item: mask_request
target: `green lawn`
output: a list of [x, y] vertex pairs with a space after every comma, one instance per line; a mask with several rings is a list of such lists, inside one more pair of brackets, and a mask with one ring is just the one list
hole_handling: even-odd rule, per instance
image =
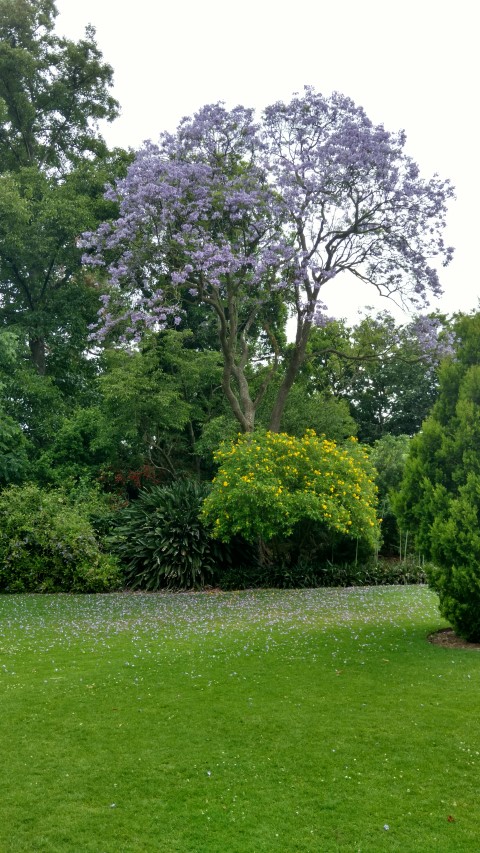
[[335, 851], [423, 853], [472, 853], [480, 848], [480, 655], [475, 651], [441, 649], [426, 642], [427, 634], [442, 626], [434, 595], [422, 586], [353, 589], [145, 595], [0, 596], [0, 853], [129, 853], [135, 851], [178, 853], [329, 853]]

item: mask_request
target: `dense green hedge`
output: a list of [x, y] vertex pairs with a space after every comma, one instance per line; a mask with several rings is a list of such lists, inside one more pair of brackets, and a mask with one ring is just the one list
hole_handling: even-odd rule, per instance
[[[35, 485], [9, 487], [0, 494], [0, 592], [102, 592], [125, 587], [133, 589], [186, 589], [218, 586], [224, 589], [255, 587], [297, 588], [302, 587], [367, 585], [423, 582], [426, 578], [421, 568], [413, 563], [369, 560], [358, 548], [358, 561], [342, 550], [343, 540], [336, 543], [336, 563], [325, 558], [326, 551], [331, 552], [332, 542], [313, 536], [309, 538], [303, 525], [296, 528], [283, 550], [277, 546], [271, 551], [236, 536], [227, 544], [216, 541], [201, 517], [201, 509], [210, 486], [182, 480], [169, 486], [157, 486], [143, 492], [138, 499], [115, 513], [96, 490], [81, 485], [67, 492], [58, 489], [44, 490]], [[108, 543], [115, 556], [106, 553], [101, 544], [107, 534]]]
[[270, 588], [282, 588], [286, 589], [303, 588], [417, 584], [426, 583], [426, 570], [414, 561], [384, 560], [372, 560], [359, 564], [352, 563], [336, 564], [328, 563], [318, 564], [306, 564], [301, 561], [288, 567], [279, 565], [261, 565], [253, 562], [248, 565], [236, 565], [222, 571], [216, 578], [218, 586], [223, 589]]
[[11, 486], [0, 493], [0, 592], [102, 592], [120, 588], [122, 581], [116, 558], [104, 552], [89, 520], [85, 507], [71, 505], [67, 495], [61, 490], [45, 490], [31, 483], [23, 486]]

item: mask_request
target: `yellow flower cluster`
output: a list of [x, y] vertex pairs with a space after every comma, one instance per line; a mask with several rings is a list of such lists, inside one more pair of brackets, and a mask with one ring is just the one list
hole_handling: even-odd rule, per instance
[[267, 541], [273, 536], [289, 535], [298, 521], [307, 518], [345, 535], [361, 537], [373, 543], [378, 534], [378, 522], [375, 516], [376, 490], [368, 455], [354, 438], [340, 446], [311, 430], [301, 439], [282, 433], [261, 432], [239, 436], [234, 444], [223, 444], [214, 456], [220, 467], [211, 492], [205, 503], [204, 516], [214, 524], [218, 537], [227, 539], [236, 534], [260, 536]]

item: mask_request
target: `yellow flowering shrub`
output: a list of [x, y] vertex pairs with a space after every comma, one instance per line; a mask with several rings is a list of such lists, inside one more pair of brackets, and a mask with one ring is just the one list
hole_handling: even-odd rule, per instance
[[216, 538], [226, 542], [238, 534], [251, 543], [261, 538], [264, 542], [290, 536], [298, 523], [306, 521], [318, 523], [324, 530], [359, 539], [374, 548], [379, 537], [379, 524], [376, 514], [377, 499], [374, 472], [364, 448], [353, 437], [341, 446], [310, 430], [301, 439], [282, 433], [262, 432], [240, 435], [234, 443], [223, 443], [214, 456], [220, 468], [203, 506], [203, 517], [212, 527]]

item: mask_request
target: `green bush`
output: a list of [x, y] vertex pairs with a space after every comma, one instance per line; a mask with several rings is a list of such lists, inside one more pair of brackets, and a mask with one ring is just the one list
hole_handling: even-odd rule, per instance
[[253, 562], [233, 565], [225, 569], [219, 577], [218, 584], [223, 589], [269, 588], [273, 587], [285, 589], [306, 588], [418, 584], [426, 583], [426, 573], [424, 568], [412, 559], [408, 561], [373, 559], [357, 564], [353, 562], [339, 564], [328, 561], [313, 564], [300, 558], [296, 563], [287, 566], [280, 564], [260, 564]]
[[213, 526], [214, 536], [226, 543], [238, 534], [250, 542], [266, 543], [267, 549], [273, 550], [273, 558], [285, 559], [285, 551], [303, 552], [312, 558], [312, 548], [338, 546], [341, 540], [349, 542], [354, 554], [357, 543], [371, 553], [378, 543], [379, 529], [376, 513], [376, 498], [375, 473], [365, 450], [353, 438], [341, 446], [309, 430], [301, 440], [288, 435], [260, 431], [238, 437], [235, 443], [222, 445], [216, 455], [220, 467], [211, 492], [204, 502], [203, 519]]
[[104, 545], [116, 523], [119, 510], [125, 504], [118, 495], [103, 491], [98, 482], [92, 483], [89, 478], [79, 480], [71, 479], [64, 481], [62, 489], [66, 494], [69, 504], [76, 508], [90, 523], [99, 542]]
[[431, 586], [438, 593], [440, 601], [440, 612], [451, 624], [458, 635], [469, 641], [480, 642], [480, 475], [469, 473], [467, 483], [459, 488], [458, 497], [450, 499], [446, 513], [436, 517], [431, 529], [433, 566], [428, 570], [428, 579]]
[[120, 520], [110, 541], [113, 549], [124, 565], [127, 587], [154, 590], [161, 588], [180, 589], [199, 588], [212, 581], [219, 564], [226, 559], [226, 549], [212, 539], [210, 530], [199, 518], [202, 503], [208, 493], [209, 486], [190, 481], [179, 481], [169, 486], [156, 486], [140, 493], [139, 497], [120, 513]]
[[102, 592], [117, 588], [122, 584], [117, 562], [114, 558], [103, 552], [85, 513], [71, 505], [67, 495], [61, 490], [44, 490], [33, 484], [21, 486], [12, 486], [0, 493], [0, 592]]
[[470, 316], [458, 316], [455, 321], [456, 357], [445, 362], [441, 368], [439, 396], [430, 416], [422, 425], [422, 430], [412, 441], [402, 483], [392, 502], [403, 531], [411, 532], [415, 549], [435, 565], [428, 572], [429, 583], [439, 595], [441, 612], [458, 634], [468, 640], [480, 642], [480, 357], [480, 312]]
[[391, 556], [399, 553], [399, 541], [400, 533], [390, 497], [391, 492], [399, 487], [403, 476], [411, 442], [411, 438], [406, 435], [386, 435], [374, 442], [370, 454], [370, 460], [376, 470], [376, 481], [378, 489], [378, 495], [379, 513], [382, 518], [381, 528], [382, 548], [382, 554]]

